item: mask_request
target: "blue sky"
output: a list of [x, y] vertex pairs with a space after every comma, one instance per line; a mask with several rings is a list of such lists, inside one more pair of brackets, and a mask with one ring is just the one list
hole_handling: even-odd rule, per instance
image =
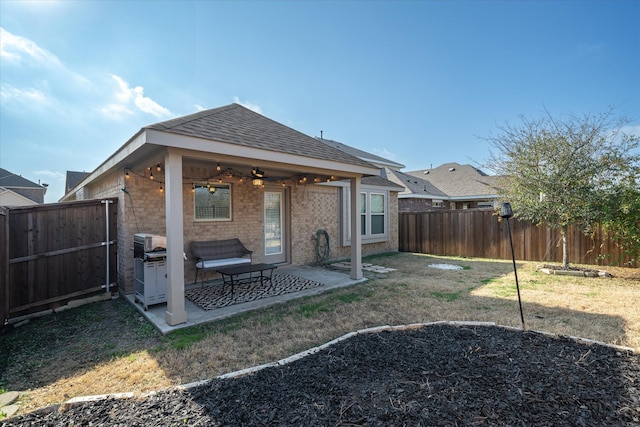
[[237, 102], [307, 134], [336, 140], [405, 164], [405, 172], [450, 162], [482, 164], [489, 155], [489, 145], [482, 139], [505, 123], [519, 124], [519, 115], [536, 119], [546, 108], [553, 116], [601, 113], [613, 106], [616, 114], [632, 118], [631, 131], [640, 135], [640, 1], [450, 1], [291, 1], [285, 2], [161, 1], [0, 1], [0, 167], [36, 182], [49, 183], [45, 202], [55, 202], [63, 195], [65, 171], [92, 171], [143, 126], [197, 111]]

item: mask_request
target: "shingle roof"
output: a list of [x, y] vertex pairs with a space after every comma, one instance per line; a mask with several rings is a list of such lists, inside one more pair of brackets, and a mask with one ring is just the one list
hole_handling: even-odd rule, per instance
[[488, 196], [496, 195], [499, 191], [497, 185], [499, 177], [488, 175], [482, 171], [470, 165], [461, 165], [457, 163], [446, 163], [435, 168], [406, 172], [411, 176], [423, 179], [429, 182], [450, 197], [479, 196], [487, 195]]
[[65, 193], [70, 191], [77, 184], [83, 179], [91, 173], [83, 172], [71, 171], [67, 171], [66, 174], [66, 184], [65, 189], [66, 187]]
[[447, 195], [428, 181], [412, 175], [388, 168], [385, 169], [386, 178], [395, 183], [404, 187], [406, 189], [400, 194], [430, 195], [435, 196], [446, 197]]
[[7, 188], [17, 187], [18, 188], [33, 188], [44, 189], [43, 186], [6, 170], [7, 169], [0, 168], [0, 186]]
[[365, 162], [357, 157], [324, 144], [316, 139], [259, 114], [238, 104], [231, 104], [226, 106], [207, 110], [147, 126], [143, 129], [153, 129], [182, 135], [252, 147], [273, 151], [293, 154], [320, 159], [367, 167], [373, 167], [370, 163]]
[[[399, 185], [395, 182], [388, 179], [383, 176], [373, 175], [375, 176], [366, 176], [362, 178], [362, 184], [379, 186], [388, 187], [393, 187], [398, 189], [399, 192], [403, 187]], [[394, 191], [396, 190], [391, 190]]]
[[352, 155], [364, 160], [373, 162], [379, 164], [385, 165], [389, 165], [400, 169], [404, 167], [404, 165], [398, 163], [382, 157], [359, 149], [342, 143], [334, 140], [321, 138], [315, 138], [323, 143], [338, 149]]

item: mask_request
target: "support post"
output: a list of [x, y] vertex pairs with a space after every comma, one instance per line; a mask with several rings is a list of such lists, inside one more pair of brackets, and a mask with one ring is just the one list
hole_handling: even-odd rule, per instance
[[165, 314], [165, 318], [168, 325], [172, 326], [187, 322], [187, 317], [185, 306], [184, 281], [184, 260], [183, 256], [184, 246], [183, 207], [182, 168], [182, 155], [169, 148], [165, 157], [165, 184], [166, 188], [165, 197], [167, 252], [167, 310]]
[[362, 268], [362, 255], [360, 226], [361, 208], [360, 204], [361, 182], [361, 177], [355, 177], [350, 180], [350, 205], [351, 241], [351, 262], [350, 279], [358, 280], [363, 277]]

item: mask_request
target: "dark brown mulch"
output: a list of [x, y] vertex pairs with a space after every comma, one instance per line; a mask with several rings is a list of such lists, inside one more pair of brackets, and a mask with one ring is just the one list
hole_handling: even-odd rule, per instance
[[508, 330], [497, 327], [434, 325], [414, 330], [359, 334], [319, 352], [283, 366], [267, 368], [242, 378], [219, 380], [185, 391], [162, 392], [141, 400], [107, 400], [86, 404], [61, 413], [29, 414], [9, 420], [7, 425], [77, 425], [108, 426], [193, 425], [226, 426], [469, 426], [473, 425], [530, 426], [628, 426], [640, 424], [640, 355], [599, 345], [588, 345], [566, 338], [554, 338], [537, 333]]

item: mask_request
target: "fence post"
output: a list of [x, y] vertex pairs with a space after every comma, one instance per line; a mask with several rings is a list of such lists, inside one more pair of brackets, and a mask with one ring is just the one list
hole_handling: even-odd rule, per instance
[[111, 200], [102, 200], [101, 203], [105, 205], [105, 231], [106, 263], [106, 278], [105, 285], [106, 293], [110, 293], [110, 243], [109, 224], [110, 220], [109, 215], [109, 205], [114, 202]]
[[2, 221], [0, 233], [3, 237], [0, 241], [1, 246], [0, 251], [0, 264], [2, 272], [0, 276], [0, 295], [2, 298], [3, 302], [0, 307], [0, 330], [2, 329], [8, 318], [10, 306], [9, 277], [9, 208], [0, 207], [0, 216], [2, 217]]

